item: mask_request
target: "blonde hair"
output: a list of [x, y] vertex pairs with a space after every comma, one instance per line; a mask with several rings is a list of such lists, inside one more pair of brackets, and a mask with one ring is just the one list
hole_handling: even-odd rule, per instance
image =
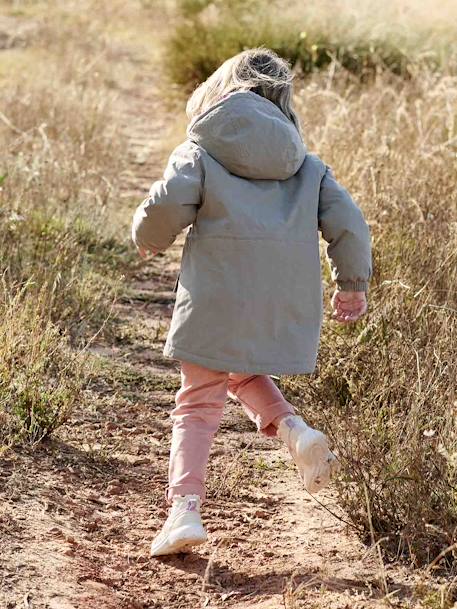
[[300, 126], [299, 121], [292, 107], [292, 83], [294, 76], [287, 61], [277, 55], [274, 51], [261, 47], [246, 50], [225, 61], [211, 76], [197, 87], [188, 100], [186, 108], [186, 112], [190, 120], [195, 118], [229, 94], [238, 91], [252, 91], [262, 96], [277, 105], [280, 109], [295, 125], [300, 133]]

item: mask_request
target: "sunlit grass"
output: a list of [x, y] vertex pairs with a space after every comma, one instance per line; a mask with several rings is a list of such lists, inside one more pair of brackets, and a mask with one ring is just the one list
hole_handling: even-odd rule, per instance
[[331, 64], [348, 72], [363, 80], [371, 80], [381, 71], [388, 71], [405, 78], [412, 78], [424, 67], [436, 70], [455, 71], [457, 63], [457, 51], [455, 41], [457, 30], [456, 9], [449, 1], [441, 12], [427, 2], [419, 11], [417, 4], [391, 1], [385, 4], [370, 2], [363, 3], [347, 0], [336, 4], [327, 2], [299, 4], [260, 0], [220, 2], [216, 1], [191, 1], [185, 0], [177, 3], [182, 15], [175, 28], [170, 32], [165, 59], [168, 73], [173, 81], [190, 88], [208, 77], [224, 60], [246, 48], [264, 46], [271, 48], [287, 59], [301, 72], [307, 74], [326, 68]]
[[[457, 124], [456, 119], [457, 79], [423, 71], [420, 80], [402, 82], [385, 75], [369, 87], [359, 85], [347, 88], [344, 81], [329, 73], [317, 76], [298, 92], [295, 99], [308, 147], [320, 154], [361, 205], [370, 224], [373, 239], [375, 272], [370, 292], [370, 311], [366, 318], [354, 326], [341, 327], [327, 319], [323, 333], [317, 373], [311, 378], [294, 377], [281, 381], [307, 419], [328, 432], [342, 462], [342, 477], [338, 488], [341, 502], [362, 534], [370, 535], [365, 495], [368, 491], [373, 524], [390, 556], [407, 557], [418, 566], [454, 542], [457, 513], [455, 490], [457, 479], [456, 458], [457, 451], [455, 379], [457, 375], [455, 348], [457, 333], [457, 193], [455, 179], [457, 164]], [[328, 298], [333, 287], [328, 276], [324, 275]], [[446, 559], [452, 563], [452, 552]]]

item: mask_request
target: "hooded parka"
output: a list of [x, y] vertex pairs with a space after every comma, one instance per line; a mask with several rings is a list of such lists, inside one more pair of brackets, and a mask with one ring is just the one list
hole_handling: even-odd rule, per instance
[[192, 121], [187, 130], [188, 139], [172, 152], [162, 180], [153, 183], [148, 198], [136, 209], [131, 234], [136, 245], [157, 252], [166, 250], [183, 228], [190, 226], [184, 246], [173, 316], [164, 351], [166, 356], [195, 363], [215, 370], [263, 374], [288, 374], [311, 373], [315, 368], [323, 310], [319, 244], [319, 230], [328, 243], [327, 252], [334, 280], [342, 290], [365, 291], [371, 274], [371, 254], [369, 230], [361, 212], [346, 190], [337, 183], [331, 171], [317, 156], [309, 154], [296, 127], [275, 104], [252, 91], [232, 93]]

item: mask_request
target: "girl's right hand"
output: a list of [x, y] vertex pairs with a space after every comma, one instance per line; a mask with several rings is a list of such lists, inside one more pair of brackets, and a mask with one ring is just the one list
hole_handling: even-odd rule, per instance
[[331, 302], [333, 310], [332, 318], [341, 323], [352, 323], [357, 321], [366, 313], [368, 308], [366, 294], [365, 292], [360, 292], [342, 291], [337, 289], [334, 293]]

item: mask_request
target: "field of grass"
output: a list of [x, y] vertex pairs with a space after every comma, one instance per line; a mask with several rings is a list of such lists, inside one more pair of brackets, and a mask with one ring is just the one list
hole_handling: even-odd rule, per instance
[[[170, 99], [184, 94], [229, 56], [246, 47], [264, 43], [293, 61], [297, 72], [295, 102], [308, 148], [322, 157], [363, 208], [372, 230], [375, 268], [368, 316], [353, 327], [338, 327], [328, 319], [324, 329], [318, 369], [313, 377], [286, 377], [279, 383], [311, 423], [322, 426], [333, 440], [343, 466], [337, 487], [341, 504], [363, 540], [378, 541], [387, 559], [404, 558], [416, 566], [426, 565], [443, 552], [440, 566], [454, 573], [457, 520], [457, 183], [457, 10], [454, 3], [392, 1], [383, 6], [349, 0], [296, 7], [279, 2], [182, 0], [171, 2], [114, 3], [110, 8], [84, 2], [84, 8], [57, 2], [0, 2], [8, 24], [18, 35], [6, 37], [0, 55], [0, 258], [2, 262], [0, 289], [0, 447], [42, 438], [63, 422], [83, 394], [88, 367], [83, 351], [94, 332], [108, 332], [112, 300], [129, 288], [122, 277], [135, 264], [128, 229], [133, 201], [124, 202], [129, 213], [120, 213], [119, 205], [126, 146], [115, 109], [118, 92], [136, 77], [124, 61], [122, 24], [134, 13], [138, 25], [160, 7], [167, 17], [167, 37], [152, 45], [169, 84]], [[326, 296], [333, 289], [325, 272]], [[182, 106], [176, 122], [184, 124]]]
[[3, 2], [5, 16], [1, 22], [4, 49], [0, 51], [1, 102], [0, 109], [0, 137], [2, 153], [0, 161], [0, 258], [2, 262], [0, 293], [0, 371], [0, 444], [25, 436], [35, 440], [46, 435], [62, 422], [72, 403], [81, 398], [85, 367], [78, 353], [109, 317], [111, 303], [120, 290], [122, 273], [134, 257], [128, 246], [127, 219], [120, 221], [116, 214], [121, 172], [125, 161], [122, 138], [113, 109], [117, 74], [112, 72], [109, 57], [112, 49], [101, 22], [84, 17], [80, 10], [73, 12], [55, 2], [53, 14], [43, 20], [43, 3]]
[[302, 412], [327, 429], [338, 449], [344, 472], [339, 488], [342, 501], [355, 524], [369, 536], [370, 526], [367, 498], [374, 528], [394, 556], [408, 556], [418, 565], [454, 543], [457, 520], [456, 471], [457, 442], [456, 359], [457, 319], [457, 195], [455, 178], [457, 166], [457, 78], [422, 71], [420, 79], [400, 81], [386, 74], [368, 87], [340, 85], [337, 77], [328, 87], [329, 75], [323, 75], [306, 84], [296, 97], [308, 145], [322, 155], [360, 203], [370, 223], [373, 238], [375, 271], [370, 293], [370, 311], [366, 318], [354, 326], [340, 327], [328, 322], [324, 329], [317, 374], [310, 380], [291, 378], [282, 384], [302, 401]]
[[333, 66], [342, 67], [356, 78], [367, 81], [385, 70], [406, 79], [416, 76], [423, 70], [437, 69], [455, 73], [457, 66], [457, 48], [455, 42], [455, 4], [451, 0], [441, 3], [438, 11], [430, 0], [390, 0], [382, 4], [373, 1], [341, 0], [337, 2], [293, 3], [276, 0], [269, 2], [262, 0], [177, 0], [175, 10], [180, 17], [177, 26], [170, 31], [165, 60], [168, 71], [173, 81], [188, 88], [203, 80], [227, 58], [246, 48], [265, 45], [289, 60], [300, 74], [309, 74]]

